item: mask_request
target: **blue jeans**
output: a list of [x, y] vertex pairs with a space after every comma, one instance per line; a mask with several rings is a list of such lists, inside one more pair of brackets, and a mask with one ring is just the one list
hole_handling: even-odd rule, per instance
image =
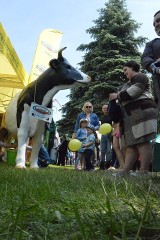
[[45, 144], [42, 144], [39, 151], [38, 158], [38, 166], [41, 167], [47, 167], [49, 165], [50, 161], [51, 160], [48, 152], [44, 145]]
[[111, 141], [110, 137], [107, 133], [106, 135], [102, 135], [101, 138], [101, 142], [100, 146], [101, 150], [101, 162], [106, 162], [104, 161], [109, 162], [112, 160], [112, 156]]

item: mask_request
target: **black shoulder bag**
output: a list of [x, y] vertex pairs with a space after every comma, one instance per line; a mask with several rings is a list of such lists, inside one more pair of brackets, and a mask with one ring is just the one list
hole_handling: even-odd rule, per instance
[[121, 122], [120, 121], [122, 118], [122, 113], [121, 108], [119, 104], [119, 103], [116, 102], [116, 100], [111, 100], [110, 102], [109, 100], [108, 109], [108, 114], [112, 122], [113, 121], [115, 123]]

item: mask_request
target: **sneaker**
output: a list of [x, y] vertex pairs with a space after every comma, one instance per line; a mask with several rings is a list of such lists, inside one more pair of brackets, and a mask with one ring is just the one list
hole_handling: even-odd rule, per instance
[[130, 175], [130, 173], [129, 172], [119, 171], [121, 172], [113, 173], [112, 176], [117, 177], [129, 177]]
[[92, 169], [88, 170], [90, 171], [95, 171], [97, 169], [94, 168]]
[[135, 172], [131, 172], [130, 175], [134, 177], [145, 177], [149, 176], [148, 172], [142, 172], [139, 171]]
[[112, 172], [116, 171], [116, 168], [114, 167], [110, 167], [106, 170], [108, 171], [112, 171], [110, 172], [114, 171]]
[[103, 161], [101, 161], [99, 165], [99, 170], [105, 170], [105, 162]]

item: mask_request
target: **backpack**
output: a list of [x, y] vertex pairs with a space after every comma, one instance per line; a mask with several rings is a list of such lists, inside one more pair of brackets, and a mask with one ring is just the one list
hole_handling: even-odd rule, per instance
[[111, 100], [110, 102], [109, 100], [108, 109], [108, 115], [113, 122], [116, 123], [120, 122], [120, 121], [122, 118], [122, 113], [121, 108], [119, 104], [116, 100]]

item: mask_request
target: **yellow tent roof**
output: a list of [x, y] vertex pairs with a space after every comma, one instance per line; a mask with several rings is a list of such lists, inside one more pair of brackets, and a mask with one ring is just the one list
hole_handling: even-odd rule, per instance
[[4, 113], [9, 103], [14, 96], [20, 91], [30, 82], [34, 80], [42, 73], [37, 66], [42, 66], [43, 72], [48, 66], [48, 62], [53, 58], [57, 57], [61, 39], [62, 35], [62, 32], [52, 29], [47, 29], [43, 31], [40, 35], [35, 53], [34, 62], [33, 60], [31, 75], [30, 73], [30, 77], [25, 70], [21, 62], [12, 45], [10, 40], [1, 23], [0, 24], [0, 113]]
[[29, 77], [22, 64], [12, 45], [10, 40], [7, 35], [1, 23], [0, 24], [0, 113], [2, 113], [6, 111], [6, 107], [7, 107], [10, 101], [15, 95], [17, 93], [25, 87], [28, 83], [28, 81]]

